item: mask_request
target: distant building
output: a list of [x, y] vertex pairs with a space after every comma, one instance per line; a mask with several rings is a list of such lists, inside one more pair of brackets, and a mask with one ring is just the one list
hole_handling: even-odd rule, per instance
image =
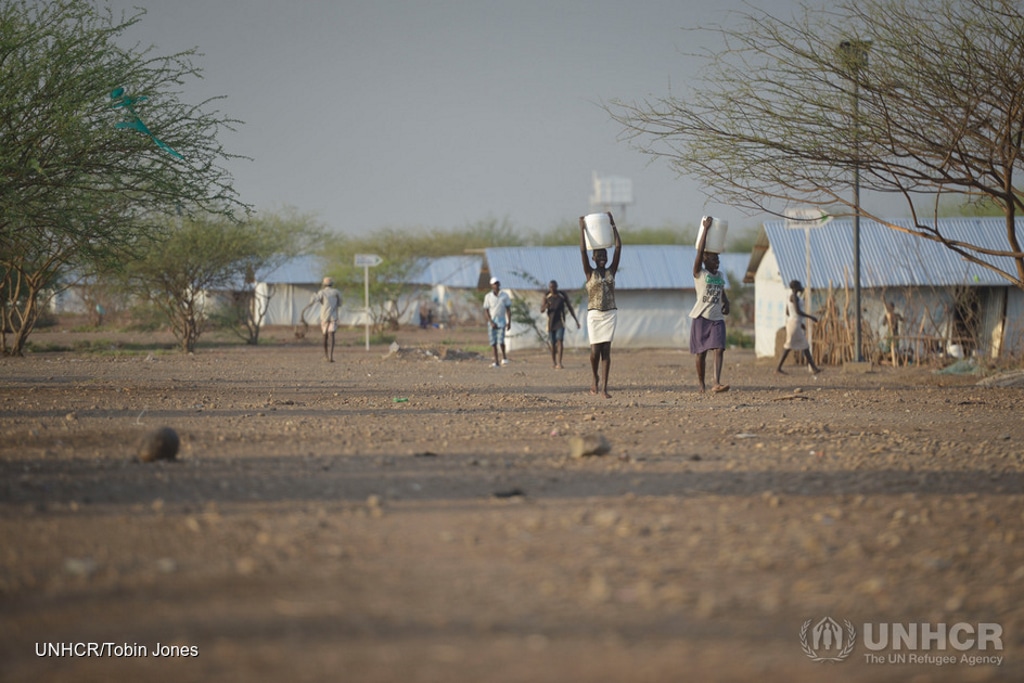
[[[478, 313], [474, 294], [478, 284], [483, 257], [479, 255], [458, 255], [445, 257], [420, 259], [412, 268], [407, 283], [408, 291], [395, 306], [405, 313], [400, 321], [404, 324], [420, 324], [420, 313], [432, 312], [437, 323], [478, 322], [474, 316]], [[297, 325], [302, 323], [302, 313], [320, 287], [328, 265], [317, 256], [302, 256], [290, 260], [260, 279], [255, 286], [256, 300], [267, 309], [262, 325]], [[340, 313], [343, 326], [361, 325], [365, 323], [364, 301], [361, 291], [345, 291], [344, 303]], [[306, 313], [306, 322], [311, 324], [318, 319], [319, 309]]]
[[403, 321], [422, 326], [471, 324], [483, 321], [483, 314], [476, 293], [479, 283], [484, 259], [482, 255], [456, 255], [443, 257], [421, 259], [414, 268], [408, 283], [418, 289], [412, 294], [417, 297], [417, 305], [410, 308], [408, 319]]
[[[275, 325], [294, 326], [302, 323], [302, 313], [314, 294], [318, 291], [325, 273], [325, 264], [318, 256], [307, 255], [294, 258], [283, 263], [279, 267], [257, 279], [254, 287], [255, 305], [266, 310], [261, 325], [268, 326]], [[312, 323], [319, 318], [315, 315], [307, 317], [307, 322]]]
[[[902, 317], [901, 332], [903, 351], [916, 357], [928, 354], [1001, 356], [1024, 353], [1024, 292], [989, 269], [971, 263], [943, 245], [861, 219], [861, 254], [862, 324], [877, 338], [885, 337], [885, 304], [890, 301]], [[755, 349], [758, 357], [776, 356], [776, 338], [785, 324], [785, 309], [789, 294], [788, 284], [793, 278], [807, 284], [807, 247], [804, 230], [790, 230], [782, 220], [763, 223], [748, 264], [744, 281], [755, 285]], [[852, 219], [839, 219], [809, 231], [812, 313], [824, 305], [830, 287], [837, 293], [836, 300], [852, 302], [853, 280]], [[1007, 250], [1005, 218], [940, 218], [940, 231], [951, 238], [995, 250]], [[1007, 257], [983, 257], [1004, 270], [1015, 271], [1012, 259]], [[1024, 219], [1017, 218], [1017, 230], [1024, 233]], [[910, 220], [892, 220], [894, 224], [912, 225]]]

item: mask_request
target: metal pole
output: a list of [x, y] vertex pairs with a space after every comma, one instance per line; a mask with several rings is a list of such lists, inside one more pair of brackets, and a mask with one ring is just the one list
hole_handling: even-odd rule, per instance
[[369, 269], [369, 265], [364, 265], [364, 301], [366, 321], [365, 322], [365, 344], [367, 353], [370, 349], [370, 318], [369, 295], [369, 280], [368, 275]]
[[856, 308], [855, 351], [855, 362], [863, 362], [862, 345], [862, 324], [860, 246], [860, 183], [859, 160], [859, 83], [855, 81], [854, 86], [854, 99], [853, 103], [855, 144], [855, 154], [853, 195], [855, 210], [853, 221], [853, 239], [854, 261], [855, 293], [854, 299]]
[[860, 265], [860, 183], [859, 160], [859, 75], [861, 68], [867, 65], [869, 41], [843, 41], [840, 45], [840, 49], [849, 61], [854, 73], [853, 110], [854, 142], [855, 152], [853, 186], [854, 215], [853, 220], [853, 267], [854, 271], [855, 339], [854, 360], [863, 363], [862, 338], [861, 272]]
[[[807, 313], [813, 315], [812, 304], [811, 271], [810, 229], [809, 224], [805, 224], [805, 254], [806, 272], [805, 295], [805, 302], [804, 306]], [[807, 334], [807, 338], [809, 349], [813, 355], [813, 321], [808, 320], [806, 324]]]
[[[855, 213], [853, 219], [853, 249], [855, 288], [854, 302], [856, 307], [855, 324], [855, 362], [863, 362], [862, 345], [862, 321], [860, 251], [860, 201], [859, 162], [854, 167], [854, 195]], [[856, 116], [857, 106], [855, 97], [855, 104], [854, 108]]]

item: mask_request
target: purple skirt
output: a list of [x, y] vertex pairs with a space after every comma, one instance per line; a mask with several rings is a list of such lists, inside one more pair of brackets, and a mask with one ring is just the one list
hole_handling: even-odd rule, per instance
[[691, 319], [689, 342], [691, 354], [698, 354], [715, 349], [726, 349], [726, 329], [724, 320], [713, 321], [702, 317]]

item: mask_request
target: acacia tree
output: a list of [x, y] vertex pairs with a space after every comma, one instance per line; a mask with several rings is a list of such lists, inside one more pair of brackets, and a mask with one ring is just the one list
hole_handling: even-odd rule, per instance
[[0, 299], [0, 344], [5, 355], [20, 355], [43, 307], [66, 273], [116, 269], [136, 255], [156, 223], [142, 218], [184, 206], [228, 214], [242, 207], [220, 162], [232, 158], [218, 143], [217, 132], [238, 122], [210, 109], [211, 99], [194, 106], [179, 100], [179, 90], [188, 79], [202, 76], [192, 62], [195, 49], [166, 56], [155, 55], [152, 48], [122, 48], [118, 43], [125, 31], [140, 20], [145, 12], [117, 16], [87, 0], [8, 0], [0, 4]]
[[[787, 205], [826, 207], [834, 215], [858, 214], [953, 249], [964, 258], [996, 272], [1019, 287], [1024, 287], [1024, 258], [1014, 219], [1024, 208], [1024, 193], [1014, 173], [1024, 171], [1024, 16], [1018, 0], [846, 0], [826, 10], [805, 9], [802, 15], [787, 21], [763, 12], [747, 13], [741, 28], [710, 28], [720, 40], [718, 48], [703, 54], [705, 69], [692, 93], [634, 102], [612, 101], [607, 111], [624, 126], [624, 135], [643, 152], [666, 159], [678, 172], [699, 178], [710, 195], [744, 208], [782, 215]], [[940, 205], [952, 196], [994, 204], [1006, 218], [1006, 249], [995, 250], [943, 234], [936, 224]], [[864, 189], [904, 196], [915, 226], [907, 229], [891, 224], [854, 199], [849, 188], [855, 170]], [[1002, 270], [984, 256], [1009, 256], [1014, 266]]]
[[274, 286], [268, 283], [264, 291], [257, 293], [257, 282], [265, 282], [267, 277], [290, 259], [312, 253], [323, 244], [327, 234], [322, 225], [310, 215], [302, 214], [292, 208], [287, 208], [282, 211], [257, 214], [248, 220], [246, 225], [250, 239], [241, 242], [248, 253], [237, 253], [237, 262], [232, 265], [235, 269], [235, 288], [231, 293], [231, 301], [225, 312], [225, 323], [250, 345], [257, 345], [265, 317], [274, 294]]
[[240, 275], [252, 269], [254, 261], [262, 257], [264, 247], [260, 241], [260, 232], [241, 222], [214, 214], [167, 220], [154, 231], [154, 237], [143, 255], [126, 266], [124, 277], [126, 290], [153, 304], [166, 318], [183, 351], [193, 352], [216, 303], [209, 298], [219, 291], [232, 290], [238, 283]]
[[[353, 293], [358, 292], [360, 303], [364, 296], [364, 286], [368, 288], [369, 304], [368, 314], [375, 334], [398, 327], [399, 321], [411, 305], [412, 297], [402, 296], [409, 291], [408, 280], [418, 269], [420, 257], [433, 254], [423, 252], [429, 243], [429, 239], [395, 229], [383, 229], [375, 232], [372, 236], [362, 237], [340, 236], [327, 245], [325, 256], [329, 263], [337, 264], [332, 269], [343, 289]], [[371, 253], [382, 257], [382, 264], [367, 270], [354, 266], [354, 256], [361, 253]]]

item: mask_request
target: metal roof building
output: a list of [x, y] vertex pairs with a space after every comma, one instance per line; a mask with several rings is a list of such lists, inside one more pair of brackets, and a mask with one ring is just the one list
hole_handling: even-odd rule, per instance
[[289, 284], [302, 283], [319, 283], [326, 274], [323, 258], [313, 255], [304, 255], [287, 260], [274, 270], [262, 277], [261, 281], [274, 284], [285, 283]]
[[[910, 350], [919, 358], [926, 347], [964, 347], [995, 357], [1010, 353], [1024, 353], [1024, 292], [997, 272], [969, 261], [945, 245], [869, 220], [860, 221], [862, 321], [877, 338], [884, 338], [885, 303], [895, 305], [907, 323], [901, 337], [910, 345], [910, 332], [918, 338], [918, 348]], [[755, 283], [755, 347], [758, 357], [778, 355], [778, 331], [785, 327], [791, 279], [809, 283], [808, 294], [813, 297], [811, 311], [822, 305], [829, 289], [852, 291], [854, 285], [852, 219], [840, 219], [810, 230], [788, 229], [785, 220], [765, 222], [749, 260], [745, 281]], [[1004, 217], [975, 217], [939, 219], [938, 227], [945, 238], [997, 252], [1009, 250]], [[974, 254], [1007, 274], [1017, 272], [1011, 257]], [[908, 231], [914, 227], [911, 219], [897, 219], [889, 222]], [[1024, 219], [1016, 219], [1017, 230], [1024, 232]]]
[[476, 289], [479, 285], [480, 278], [483, 262], [483, 257], [479, 255], [460, 255], [443, 257], [420, 259], [408, 280], [408, 284], [431, 286], [444, 285], [448, 287], [464, 289]]
[[[861, 257], [861, 286], [866, 288], [912, 286], [1010, 286], [1009, 282], [991, 270], [969, 262], [942, 244], [908, 234], [870, 220], [862, 220], [860, 225]], [[853, 219], [837, 219], [822, 227], [809, 230], [811, 273], [810, 287], [816, 289], [853, 284]], [[806, 280], [807, 248], [805, 230], [787, 228], [784, 220], [765, 222], [748, 266], [745, 281], [751, 282], [769, 245], [774, 253], [783, 282]], [[1008, 250], [1005, 219], [997, 217], [939, 219], [943, 236], [993, 250], [1002, 251]], [[1010, 257], [981, 256], [1001, 269], [1011, 272], [1016, 270]], [[895, 219], [891, 223], [910, 229], [914, 223], [909, 219]], [[1024, 218], [1017, 218], [1017, 229], [1024, 234]]]

